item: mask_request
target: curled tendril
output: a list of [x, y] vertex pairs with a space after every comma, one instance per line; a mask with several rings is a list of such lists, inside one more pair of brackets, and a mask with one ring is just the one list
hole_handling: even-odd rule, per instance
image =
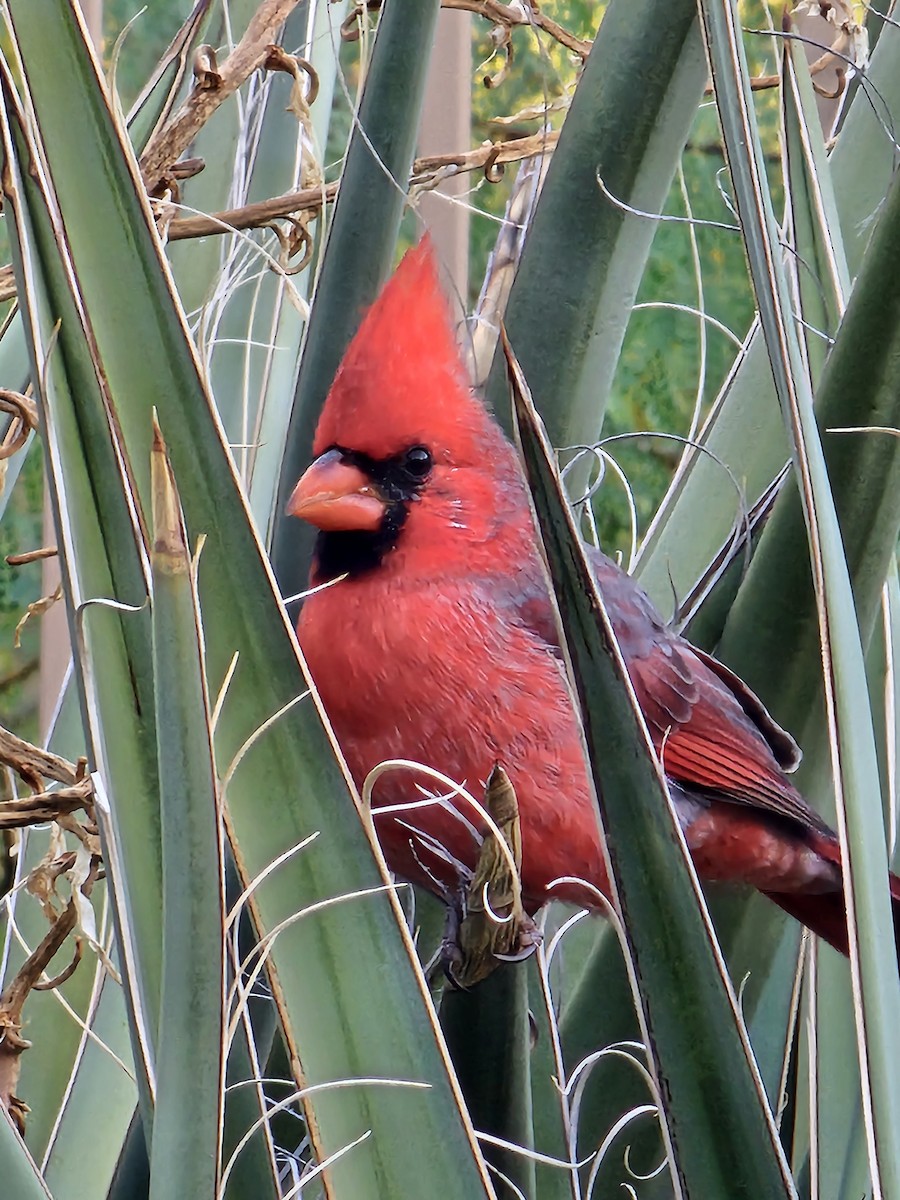
[[511, 29], [507, 26], [498, 24], [491, 30], [491, 39], [494, 44], [493, 52], [483, 65], [486, 66], [498, 54], [503, 54], [503, 61], [499, 69], [492, 75], [485, 75], [482, 80], [485, 88], [491, 90], [497, 88], [506, 78], [512, 65], [513, 59], [513, 46], [511, 38]]
[[498, 161], [501, 150], [501, 144], [497, 143], [492, 148], [485, 162], [483, 170], [486, 181], [492, 184], [500, 183], [505, 174], [505, 164]]
[[32, 430], [36, 429], [38, 424], [37, 408], [33, 401], [23, 394], [7, 389], [0, 388], [0, 411], [13, 416], [13, 422], [5, 438], [0, 444], [0, 460], [8, 458], [24, 446]]
[[347, 16], [340, 27], [340, 36], [342, 41], [351, 43], [360, 40], [360, 19], [364, 12], [375, 12], [381, 9], [381, 0], [361, 0]]
[[320, 86], [318, 73], [314, 67], [308, 60], [288, 53], [280, 45], [274, 44], [269, 46], [264, 66], [266, 70], [286, 73], [294, 78], [298, 85], [302, 88], [301, 75], [305, 75], [307, 79], [307, 88], [305, 92], [301, 92], [303, 102], [307, 108], [314, 103], [318, 95]]
[[300, 260], [292, 263], [289, 267], [285, 263], [285, 273], [291, 275], [298, 274], [304, 270], [312, 260], [314, 249], [314, 240], [308, 226], [309, 217], [305, 214], [299, 218], [295, 217], [288, 218], [292, 231], [288, 239], [289, 258], [294, 258], [300, 253]]
[[294, 55], [296, 65], [301, 71], [305, 73], [308, 79], [308, 90], [305, 98], [307, 105], [312, 106], [318, 96], [320, 88], [320, 82], [318, 73], [313, 65], [308, 60]]
[[[314, 240], [308, 228], [309, 215], [303, 214], [298, 217], [289, 215], [284, 219], [290, 227], [289, 233], [276, 221], [266, 222], [263, 227], [269, 228], [275, 235], [280, 245], [280, 251], [276, 268], [285, 275], [296, 275], [303, 271], [310, 262], [314, 251]], [[297, 262], [291, 261], [300, 253], [302, 258]]]

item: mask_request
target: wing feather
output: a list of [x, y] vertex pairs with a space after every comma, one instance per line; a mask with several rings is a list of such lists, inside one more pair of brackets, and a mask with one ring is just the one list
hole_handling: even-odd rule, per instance
[[[795, 768], [801, 756], [795, 742], [772, 718], [756, 695], [727, 667], [693, 646], [667, 625], [642, 589], [609, 558], [591, 549], [589, 557], [608, 610], [653, 741], [667, 774], [684, 788], [712, 799], [749, 806], [801, 825], [805, 830], [831, 834], [826, 825], [793, 786], [784, 773]], [[524, 587], [519, 580], [521, 590], [509, 598], [518, 620], [543, 640], [558, 649], [552, 609], [544, 588], [532, 579]]]

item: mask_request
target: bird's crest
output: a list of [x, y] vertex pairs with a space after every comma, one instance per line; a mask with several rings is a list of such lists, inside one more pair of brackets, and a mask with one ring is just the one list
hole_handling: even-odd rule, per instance
[[316, 433], [314, 448], [316, 455], [336, 445], [367, 454], [378, 461], [419, 443], [428, 444], [436, 456], [461, 464], [483, 455], [485, 438], [491, 440], [494, 427], [482, 405], [472, 396], [457, 346], [450, 309], [439, 280], [437, 260], [429, 237], [410, 250], [365, 316], [344, 357], [325, 404]]

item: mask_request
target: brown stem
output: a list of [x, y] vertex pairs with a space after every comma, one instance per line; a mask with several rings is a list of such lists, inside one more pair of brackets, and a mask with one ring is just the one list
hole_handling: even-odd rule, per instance
[[21, 1053], [31, 1044], [21, 1036], [23, 1006], [28, 995], [75, 926], [77, 918], [75, 901], [71, 899], [38, 946], [27, 959], [0, 998], [0, 1102], [7, 1110], [19, 1129], [24, 1134], [24, 1118], [28, 1108], [15, 1094], [20, 1072]]
[[20, 738], [4, 727], [0, 725], [0, 763], [9, 766], [24, 780], [37, 791], [43, 790], [42, 778], [50, 779], [72, 787], [81, 780], [83, 774], [78, 766], [59, 756], [42, 749]]
[[16, 567], [29, 564], [33, 562], [51, 558], [57, 556], [58, 551], [56, 546], [45, 546], [37, 549], [16, 554], [11, 554], [6, 556], [6, 561], [9, 566]]
[[[70, 977], [81, 958], [81, 949], [78, 940], [73, 950], [73, 957], [68, 966], [54, 978], [41, 984], [41, 976], [77, 925], [78, 909], [73, 895], [59, 915], [52, 921], [50, 929], [36, 948], [28, 957], [0, 997], [0, 1104], [5, 1106], [20, 1132], [24, 1134], [24, 1119], [29, 1107], [13, 1093], [19, 1079], [21, 1054], [31, 1044], [21, 1036], [23, 1007], [28, 996], [35, 987], [43, 990], [60, 984]], [[95, 859], [81, 888], [82, 895], [89, 897], [99, 870], [99, 861]]]
[[[242, 207], [213, 214], [174, 219], [167, 225], [168, 240], [179, 240], [264, 226], [275, 219], [287, 217], [305, 209], [316, 208], [335, 199], [338, 187], [336, 182], [321, 187], [304, 189]], [[419, 158], [414, 163], [410, 184], [424, 189], [437, 185], [443, 179], [462, 173], [489, 168], [494, 174], [499, 166], [531, 157], [554, 149], [558, 139], [558, 131], [542, 131], [525, 137], [494, 143], [487, 142], [471, 151]]]
[[36, 406], [30, 398], [20, 393], [0, 387], [0, 412], [5, 412], [13, 417], [14, 421], [0, 445], [0, 459], [8, 458], [26, 444], [31, 431], [37, 427], [38, 419]]
[[249, 22], [243, 37], [232, 53], [218, 68], [215, 81], [211, 83], [209, 75], [204, 74], [173, 118], [156, 134], [152, 136], [141, 158], [141, 170], [148, 193], [154, 194], [162, 183], [170, 166], [180, 157], [215, 110], [244, 83], [249, 76], [264, 63], [277, 32], [299, 0], [264, 0]]
[[583, 60], [589, 55], [592, 45], [590, 40], [580, 39], [539, 10], [536, 4], [530, 4], [527, 16], [523, 16], [521, 10], [498, 2], [498, 0], [442, 0], [442, 7], [448, 9], [468, 11], [481, 16], [495, 25], [503, 25], [509, 27], [517, 25], [529, 25], [541, 30]]
[[15, 800], [0, 802], [0, 829], [19, 828], [58, 819], [61, 815], [89, 805], [93, 794], [92, 784], [89, 777], [79, 783], [51, 791], [44, 791]]

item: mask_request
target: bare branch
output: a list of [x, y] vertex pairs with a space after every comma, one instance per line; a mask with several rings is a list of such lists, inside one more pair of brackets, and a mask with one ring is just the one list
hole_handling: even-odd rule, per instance
[[[338, 183], [332, 183], [321, 187], [304, 189], [242, 207], [213, 214], [174, 219], [167, 225], [168, 240], [179, 240], [265, 226], [273, 220], [288, 217], [306, 209], [318, 208], [333, 201], [337, 195]], [[455, 175], [483, 169], [492, 182], [496, 182], [504, 165], [551, 151], [557, 145], [558, 131], [543, 131], [526, 137], [495, 143], [487, 142], [471, 151], [420, 158], [415, 161], [410, 182], [411, 186], [428, 189]]]
[[73, 786], [81, 781], [85, 770], [82, 764], [74, 764], [59, 756], [36, 746], [20, 738], [4, 727], [0, 725], [0, 763], [9, 767], [36, 791], [43, 791], [43, 779], [52, 780], [68, 786]]
[[589, 55], [592, 45], [590, 40], [580, 39], [542, 12], [536, 4], [522, 3], [507, 6], [495, 0], [442, 0], [442, 7], [447, 9], [468, 11], [484, 17], [494, 25], [510, 27], [522, 25], [538, 28], [584, 61]]
[[29, 956], [0, 998], [0, 1104], [4, 1105], [22, 1136], [25, 1131], [25, 1118], [29, 1108], [15, 1093], [20, 1073], [20, 1060], [22, 1052], [30, 1047], [30, 1043], [21, 1036], [23, 1004], [46, 968], [75, 927], [77, 920], [77, 908], [73, 898], [67, 905], [33, 953]]
[[299, 0], [264, 0], [250, 21], [238, 45], [216, 72], [203, 71], [196, 85], [174, 117], [151, 139], [141, 158], [141, 171], [149, 194], [154, 194], [164, 180], [171, 165], [181, 156], [216, 109], [243, 84], [254, 71], [264, 65], [277, 32]]
[[59, 554], [56, 546], [45, 546], [36, 549], [6, 556], [6, 563], [12, 567], [16, 567], [55, 557]]
[[[467, 11], [483, 17], [495, 27], [510, 30], [516, 26], [530, 26], [541, 30], [584, 61], [590, 52], [592, 44], [590, 40], [580, 39], [541, 11], [534, 0], [523, 0], [511, 5], [500, 3], [496, 0], [442, 0], [442, 7], [449, 10]], [[359, 19], [363, 12], [377, 11], [381, 6], [379, 0], [358, 0], [355, 7], [342, 24], [341, 35], [344, 41], [356, 41], [359, 36]], [[508, 32], [503, 39], [504, 45], [508, 40]]]
[[12, 801], [0, 802], [0, 829], [21, 828], [59, 819], [63, 815], [90, 805], [94, 793], [90, 776], [77, 783], [71, 786], [37, 793]]

